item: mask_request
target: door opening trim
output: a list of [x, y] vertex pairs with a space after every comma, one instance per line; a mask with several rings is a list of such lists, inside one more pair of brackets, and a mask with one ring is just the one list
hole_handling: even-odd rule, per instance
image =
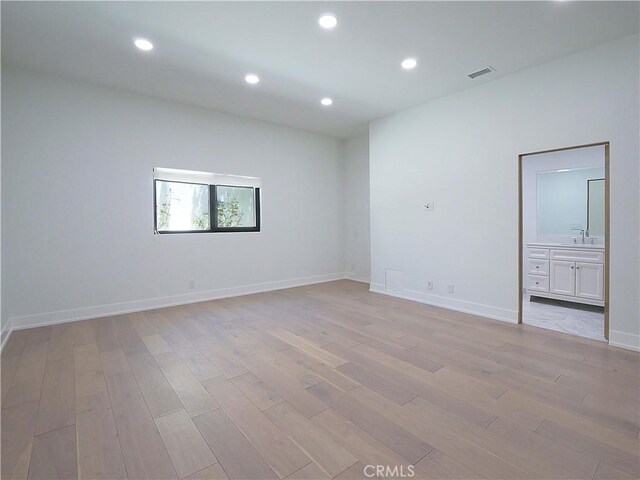
[[604, 250], [605, 254], [604, 271], [604, 337], [608, 342], [609, 338], [609, 314], [610, 308], [609, 304], [610, 246], [610, 233], [609, 235], [610, 224], [610, 141], [602, 142], [559, 148], [526, 153], [518, 155], [518, 273], [518, 316], [517, 323], [522, 325], [523, 305], [523, 253], [523, 189], [522, 164], [524, 157], [569, 150], [585, 148], [597, 146], [604, 146], [605, 154], [604, 162], [605, 170], [605, 215]]

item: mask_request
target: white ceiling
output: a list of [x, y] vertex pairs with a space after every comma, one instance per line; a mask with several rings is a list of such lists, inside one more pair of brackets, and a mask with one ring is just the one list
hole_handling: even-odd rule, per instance
[[[364, 130], [368, 122], [386, 114], [483, 83], [639, 31], [639, 2], [169, 2], [2, 2], [2, 62], [144, 93], [343, 138]], [[316, 21], [320, 14], [328, 11], [336, 14], [340, 24], [332, 31], [321, 30]], [[156, 47], [146, 55], [133, 47], [132, 37], [148, 37]], [[489, 64], [498, 72], [472, 81], [465, 75]], [[410, 73], [399, 68], [401, 59], [415, 55], [420, 65]], [[262, 80], [258, 86], [248, 86], [243, 79], [247, 71], [259, 74]], [[334, 105], [328, 109], [318, 103], [322, 96], [334, 97]]]

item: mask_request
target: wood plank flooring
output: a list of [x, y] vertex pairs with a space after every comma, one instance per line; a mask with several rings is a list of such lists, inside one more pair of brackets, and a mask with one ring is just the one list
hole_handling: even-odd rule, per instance
[[640, 478], [640, 355], [595, 341], [523, 325], [513, 325], [370, 293], [366, 285], [346, 280], [255, 295], [14, 332], [2, 354], [2, 478], [167, 479], [365, 479], [380, 464], [385, 478], [398, 478], [412, 470], [418, 479], [599, 479]]

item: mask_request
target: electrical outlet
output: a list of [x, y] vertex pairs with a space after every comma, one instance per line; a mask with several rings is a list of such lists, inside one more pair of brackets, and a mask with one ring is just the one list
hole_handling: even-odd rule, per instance
[[448, 287], [448, 293], [452, 294], [453, 292], [454, 294], [454, 284], [449, 284]]
[[424, 205], [425, 210], [428, 211], [434, 211], [435, 205], [434, 207], [434, 202], [429, 202]]
[[428, 280], [427, 283], [427, 290], [432, 290], [434, 289], [434, 285], [432, 280]]
[[189, 280], [188, 283], [188, 289], [191, 290], [195, 289], [195, 281], [193, 280]]

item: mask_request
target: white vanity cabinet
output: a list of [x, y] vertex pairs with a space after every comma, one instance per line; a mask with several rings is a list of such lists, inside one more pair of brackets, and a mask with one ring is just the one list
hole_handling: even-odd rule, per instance
[[575, 293], [575, 262], [559, 261], [553, 260], [550, 264], [550, 293], [561, 295], [573, 296]]
[[531, 243], [527, 245], [526, 262], [527, 279], [525, 284], [529, 295], [603, 306], [604, 304], [604, 251], [603, 247], [596, 245], [575, 246], [556, 244]]

